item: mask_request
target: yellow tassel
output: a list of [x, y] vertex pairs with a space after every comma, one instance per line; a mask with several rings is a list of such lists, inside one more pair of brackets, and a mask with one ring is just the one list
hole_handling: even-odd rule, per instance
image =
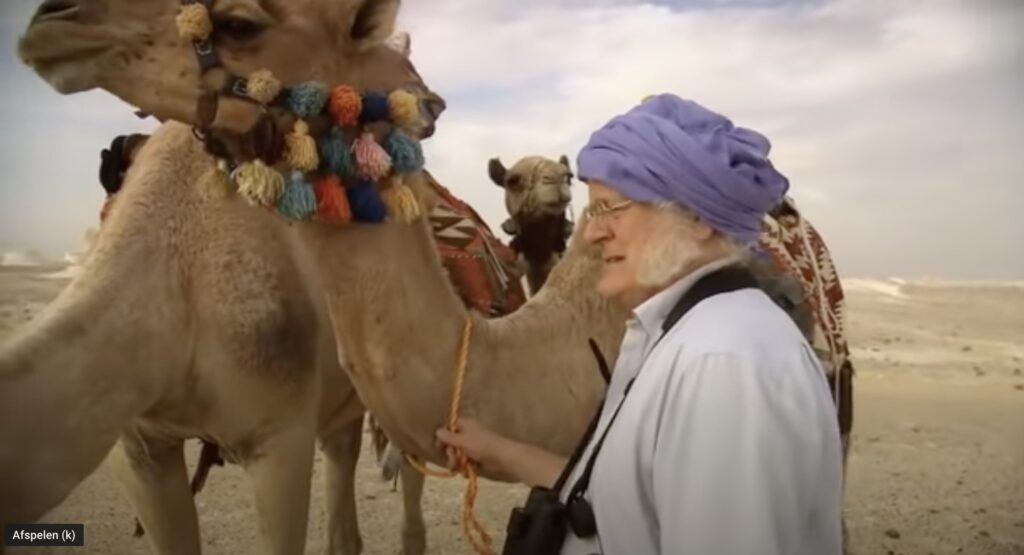
[[225, 199], [236, 191], [234, 183], [229, 178], [226, 161], [219, 160], [216, 167], [209, 170], [201, 177], [199, 185], [201, 197], [205, 200], [209, 201]]
[[420, 123], [420, 119], [419, 100], [415, 95], [404, 90], [396, 90], [389, 95], [389, 110], [392, 121], [399, 126], [407, 130], [414, 130]]
[[252, 73], [248, 78], [247, 89], [247, 96], [262, 104], [269, 104], [280, 94], [282, 87], [281, 82], [274, 77], [272, 73], [268, 70], [263, 69]]
[[416, 219], [421, 213], [419, 203], [414, 193], [407, 185], [396, 180], [392, 185], [382, 192], [382, 197], [389, 214], [395, 220], [403, 222], [410, 222]]
[[240, 164], [234, 173], [234, 180], [238, 186], [238, 191], [252, 204], [267, 206], [274, 206], [283, 193], [285, 184], [284, 176], [272, 168], [267, 166], [262, 160], [256, 159], [252, 161]]
[[285, 137], [286, 145], [285, 160], [292, 168], [304, 172], [310, 172], [316, 170], [319, 165], [319, 156], [315, 140], [309, 134], [309, 128], [307, 123], [300, 119], [295, 122], [293, 131]]
[[213, 33], [213, 24], [207, 9], [204, 5], [197, 3], [182, 6], [176, 17], [176, 23], [180, 36], [193, 40], [206, 40]]

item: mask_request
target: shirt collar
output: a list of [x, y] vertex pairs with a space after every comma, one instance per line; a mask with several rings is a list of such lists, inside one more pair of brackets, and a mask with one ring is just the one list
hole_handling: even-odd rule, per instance
[[739, 262], [740, 258], [735, 255], [729, 255], [712, 261], [700, 267], [681, 278], [642, 303], [634, 309], [633, 316], [644, 329], [648, 336], [660, 335], [663, 323], [672, 309], [683, 295], [701, 278], [726, 266]]

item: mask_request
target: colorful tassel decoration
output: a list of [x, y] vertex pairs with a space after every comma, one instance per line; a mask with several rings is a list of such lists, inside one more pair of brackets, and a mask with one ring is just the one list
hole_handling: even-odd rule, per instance
[[277, 171], [269, 167], [261, 160], [257, 158], [252, 161], [242, 163], [235, 171], [232, 177], [238, 186], [238, 190], [250, 203], [265, 206], [274, 206], [284, 191], [284, 177]]
[[388, 97], [378, 92], [366, 92], [362, 98], [362, 112], [359, 119], [360, 123], [369, 123], [387, 120], [389, 116], [390, 107]]
[[318, 168], [320, 161], [316, 142], [309, 134], [308, 124], [304, 120], [298, 119], [294, 124], [293, 131], [285, 137], [286, 146], [285, 155], [286, 162], [294, 169], [304, 172], [311, 172]]
[[315, 181], [313, 185], [316, 201], [316, 213], [319, 220], [335, 223], [346, 223], [351, 221], [352, 215], [350, 205], [341, 181], [335, 175], [327, 175]]
[[326, 105], [328, 98], [328, 91], [326, 86], [319, 82], [313, 81], [299, 84], [289, 89], [286, 104], [288, 108], [294, 112], [301, 118], [307, 118], [321, 113]]
[[317, 199], [313, 188], [305, 179], [304, 175], [298, 171], [293, 171], [283, 194], [277, 204], [278, 211], [285, 216], [292, 219], [303, 220], [315, 214], [317, 210]]
[[389, 214], [398, 221], [405, 222], [411, 222], [421, 214], [420, 207], [417, 198], [410, 188], [399, 180], [397, 178], [392, 185], [383, 192], [383, 200]]
[[254, 100], [264, 105], [272, 103], [280, 93], [282, 89], [282, 85], [280, 81], [276, 79], [270, 71], [264, 69], [252, 73], [247, 80], [246, 94]]
[[390, 120], [400, 127], [409, 131], [414, 131], [420, 124], [420, 111], [418, 98], [413, 94], [407, 91], [399, 89], [391, 93], [388, 98], [390, 115]]
[[331, 91], [330, 98], [328, 102], [328, 111], [338, 125], [344, 127], [352, 126], [358, 123], [360, 114], [362, 110], [362, 98], [356, 90], [346, 85], [342, 85], [335, 88]]
[[354, 142], [353, 149], [355, 155], [357, 175], [361, 178], [376, 181], [387, 175], [391, 168], [391, 160], [386, 151], [376, 142], [372, 133], [367, 132]]
[[199, 186], [200, 194], [203, 199], [208, 201], [219, 200], [229, 197], [236, 189], [236, 185], [230, 180], [228, 170], [227, 162], [224, 160], [218, 160], [216, 167], [209, 169], [200, 179]]
[[333, 127], [324, 139], [320, 140], [319, 147], [320, 158], [324, 170], [342, 177], [355, 177], [355, 172], [351, 147], [346, 140], [342, 131], [337, 127]]
[[213, 24], [207, 9], [203, 4], [197, 3], [193, 3], [181, 7], [176, 17], [176, 25], [181, 37], [194, 41], [202, 41], [208, 39], [213, 31]]
[[385, 138], [384, 147], [391, 159], [392, 165], [397, 172], [402, 173], [407, 173], [420, 170], [424, 165], [424, 157], [420, 144], [400, 130], [395, 129]]
[[387, 215], [387, 209], [372, 182], [364, 181], [358, 181], [345, 189], [354, 220], [362, 222], [383, 222]]

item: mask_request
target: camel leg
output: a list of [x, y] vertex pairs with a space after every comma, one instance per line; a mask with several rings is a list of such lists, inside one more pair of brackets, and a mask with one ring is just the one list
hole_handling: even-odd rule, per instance
[[403, 555], [423, 555], [426, 551], [426, 530], [422, 512], [421, 500], [425, 481], [425, 476], [407, 462], [403, 461], [401, 465], [400, 473], [403, 502], [402, 541]]
[[197, 555], [201, 552], [197, 513], [189, 486], [182, 441], [148, 436], [136, 429], [123, 432], [111, 460], [114, 470], [140, 520], [153, 553], [160, 555]]
[[315, 426], [312, 418], [303, 418], [280, 430], [257, 448], [255, 454], [243, 457], [242, 463], [250, 479], [253, 489], [266, 552], [275, 555], [299, 555], [304, 554], [308, 521], [312, 469], [315, 446]]
[[327, 555], [359, 555], [363, 549], [356, 508], [355, 473], [361, 447], [363, 420], [361, 413], [356, 420], [333, 427], [321, 436], [321, 445], [326, 457], [326, 466], [328, 529]]

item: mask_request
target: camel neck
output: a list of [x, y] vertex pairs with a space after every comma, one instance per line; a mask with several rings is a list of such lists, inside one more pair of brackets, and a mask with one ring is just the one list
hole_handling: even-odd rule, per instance
[[582, 433], [588, 418], [603, 392], [604, 385], [587, 340], [593, 337], [612, 361], [617, 354], [626, 314], [598, 296], [594, 288], [599, 260], [580, 242], [553, 271], [544, 290], [511, 316], [491, 320], [467, 311], [446, 278], [426, 222], [422, 218], [410, 224], [389, 223], [330, 229], [313, 224], [302, 230], [314, 260], [344, 359], [361, 397], [389, 435], [403, 450], [440, 464], [444, 459], [434, 442], [434, 431], [445, 424], [450, 405], [454, 370], [466, 317], [474, 322], [460, 413], [480, 419], [505, 435], [567, 454]]

